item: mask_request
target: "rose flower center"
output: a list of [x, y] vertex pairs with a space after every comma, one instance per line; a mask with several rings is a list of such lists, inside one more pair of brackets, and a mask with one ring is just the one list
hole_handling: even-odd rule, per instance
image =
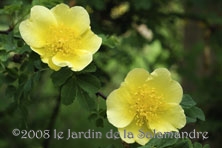
[[76, 36], [76, 34], [74, 30], [65, 26], [61, 24], [59, 25], [50, 27], [49, 36], [46, 46], [46, 48], [50, 54], [50, 56], [54, 56], [55, 55], [59, 52], [61, 54], [65, 56], [65, 55], [69, 55], [73, 49], [78, 49], [81, 43], [80, 38]]
[[161, 110], [161, 107], [163, 103], [161, 100], [162, 100], [163, 96], [157, 92], [155, 88], [148, 88], [144, 86], [142, 87], [141, 87], [133, 94], [133, 98], [137, 101], [136, 102], [132, 107], [132, 110], [136, 111], [136, 117], [135, 115], [136, 124], [137, 126], [141, 126], [148, 122], [148, 121], [156, 118], [157, 116], [157, 112]]

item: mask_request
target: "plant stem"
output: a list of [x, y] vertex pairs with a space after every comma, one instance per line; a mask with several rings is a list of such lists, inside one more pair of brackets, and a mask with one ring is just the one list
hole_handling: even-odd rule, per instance
[[47, 129], [49, 130], [49, 134], [50, 136], [49, 138], [44, 140], [42, 146], [43, 144], [43, 148], [49, 148], [51, 139], [52, 139], [52, 133], [55, 126], [55, 123], [59, 113], [61, 101], [61, 87], [59, 91], [60, 92], [58, 98], [57, 98], [55, 106], [50, 119]]
[[13, 32], [14, 27], [10, 27], [6, 30], [0, 30], [0, 34], [5, 34], [6, 35], [10, 33], [12, 30]]
[[97, 92], [96, 94], [97, 98], [99, 96], [105, 100], [108, 98], [103, 94], [101, 92]]

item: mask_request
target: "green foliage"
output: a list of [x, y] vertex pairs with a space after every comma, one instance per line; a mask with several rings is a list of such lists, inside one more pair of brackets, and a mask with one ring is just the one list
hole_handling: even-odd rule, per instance
[[106, 110], [102, 109], [98, 109], [100, 110], [95, 110], [90, 114], [88, 118], [89, 120], [94, 122], [97, 127], [104, 127], [104, 119], [106, 119]]
[[108, 46], [109, 48], [113, 48], [117, 46], [118, 42], [117, 37], [113, 36], [108, 36], [110, 37], [103, 35], [105, 34], [101, 34], [100, 36], [102, 39], [102, 44]]
[[96, 72], [96, 66], [93, 62], [91, 63], [85, 68], [80, 72], [78, 73], [89, 73]]
[[77, 0], [77, 4], [78, 3], [82, 5], [90, 5], [93, 9], [100, 10], [104, 10], [105, 6], [105, 4], [104, 0], [96, 0], [92, 1], [84, 0]]
[[152, 5], [152, 1], [148, 1], [144, 0], [137, 1], [137, 2], [132, 0], [133, 6], [134, 6], [136, 10], [149, 10], [150, 9]]
[[46, 6], [50, 8], [56, 5], [57, 4], [61, 3], [64, 1], [62, 0], [33, 0], [32, 3], [32, 5], [41, 5]]
[[177, 143], [178, 140], [174, 138], [166, 138], [162, 139], [161, 140], [159, 139], [151, 139], [146, 146], [142, 147], [139, 148], [153, 148], [154, 147], [163, 148], [167, 147], [172, 146], [176, 143]]
[[196, 105], [196, 102], [192, 99], [190, 95], [186, 94], [184, 94], [182, 100], [180, 104], [183, 108], [190, 108]]
[[61, 87], [61, 99], [63, 104], [66, 105], [70, 105], [76, 97], [77, 94], [76, 83], [75, 77], [71, 77], [71, 78], [67, 80], [65, 84]]
[[58, 87], [62, 85], [73, 75], [72, 71], [68, 68], [63, 68], [60, 70], [52, 73], [51, 77], [54, 84], [54, 85]]
[[155, 138], [152, 139], [144, 146], [138, 148], [206, 148], [210, 146], [208, 145], [206, 145], [202, 146], [202, 144], [195, 142], [196, 143], [192, 144], [191, 140], [187, 139], [183, 139], [169, 138], [163, 138], [161, 139]]
[[184, 110], [186, 115], [187, 123], [190, 123], [198, 121], [196, 120], [198, 119], [203, 121], [205, 120], [205, 116], [203, 112], [200, 108], [195, 106], [196, 104], [196, 102], [192, 99], [190, 95], [185, 94], [184, 96], [183, 94], [183, 100], [182, 98], [181, 106], [182, 106]]
[[77, 93], [77, 98], [80, 104], [81, 106], [82, 104], [82, 107], [88, 110], [94, 110], [96, 107], [96, 103], [94, 99], [90, 97], [88, 93], [83, 90], [79, 87], [78, 86]]
[[76, 72], [76, 73], [72, 71], [68, 68], [63, 68], [60, 70], [52, 73], [51, 77], [53, 82], [55, 86], [60, 87], [61, 87], [61, 98], [62, 102], [64, 105], [68, 105], [72, 104], [74, 99], [77, 98], [79, 102], [84, 108], [88, 110], [92, 110], [96, 108], [96, 104], [95, 100], [96, 92], [100, 89], [101, 85], [100, 86], [100, 81], [97, 77], [90, 73], [95, 71], [96, 69], [94, 64], [92, 64], [88, 66], [87, 65], [86, 69], [81, 72]]
[[90, 94], [96, 94], [96, 93], [100, 88], [100, 80], [95, 76], [91, 74], [83, 74], [78, 76], [78, 80], [77, 80], [80, 87], [86, 92]]

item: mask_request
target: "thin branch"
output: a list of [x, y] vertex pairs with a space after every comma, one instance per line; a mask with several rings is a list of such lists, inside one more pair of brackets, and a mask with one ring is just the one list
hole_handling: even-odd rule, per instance
[[[0, 34], [7, 35], [9, 35], [14, 29], [14, 27], [10, 26], [12, 27], [10, 27], [6, 30], [0, 30]], [[22, 39], [20, 37], [14, 36], [12, 37], [15, 39]]]
[[108, 98], [103, 94], [101, 92], [97, 92], [96, 95], [98, 98], [99, 96], [105, 100]]
[[52, 139], [52, 133], [55, 126], [55, 123], [59, 113], [61, 101], [61, 89], [58, 91], [60, 92], [58, 97], [56, 101], [56, 103], [52, 114], [47, 128], [49, 131], [50, 138], [49, 136], [49, 138], [44, 140], [43, 143], [43, 148], [48, 148], [50, 144], [50, 140]]
[[7, 30], [0, 30], [0, 34], [3, 34], [8, 35], [9, 33], [13, 31], [14, 27], [10, 26]]

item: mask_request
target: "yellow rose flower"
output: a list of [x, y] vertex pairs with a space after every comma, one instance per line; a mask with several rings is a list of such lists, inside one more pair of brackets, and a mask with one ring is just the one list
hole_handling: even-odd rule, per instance
[[[153, 134], [154, 130], [161, 133], [175, 131], [185, 126], [186, 120], [185, 116], [184, 111], [180, 105], [179, 105], [182, 99], [182, 95], [183, 93], [182, 88], [178, 82], [172, 80], [170, 73], [167, 69], [163, 68], [157, 69], [150, 74], [145, 70], [141, 68], [136, 68], [128, 73], [124, 81], [119, 88], [110, 93], [108, 97], [106, 102], [107, 106], [107, 115], [108, 121], [116, 127], [117, 127], [120, 134], [121, 139], [128, 143], [132, 143], [136, 142], [144, 146], [151, 138], [144, 136], [144, 133], [149, 133]], [[129, 134], [131, 132], [133, 134]]]
[[89, 16], [87, 12], [83, 7], [77, 6], [71, 8], [64, 4], [60, 4], [50, 9], [43, 6], [36, 6], [32, 7], [31, 11], [30, 18], [24, 21], [20, 24], [19, 28], [21, 35], [24, 40], [31, 48], [34, 51], [40, 55], [43, 62], [48, 64], [50, 68], [54, 70], [58, 70], [62, 67], [68, 66], [74, 71], [79, 71], [86, 67], [92, 60], [92, 56], [99, 48], [101, 44], [102, 39], [96, 35], [91, 31], [90, 24], [90, 20]]

